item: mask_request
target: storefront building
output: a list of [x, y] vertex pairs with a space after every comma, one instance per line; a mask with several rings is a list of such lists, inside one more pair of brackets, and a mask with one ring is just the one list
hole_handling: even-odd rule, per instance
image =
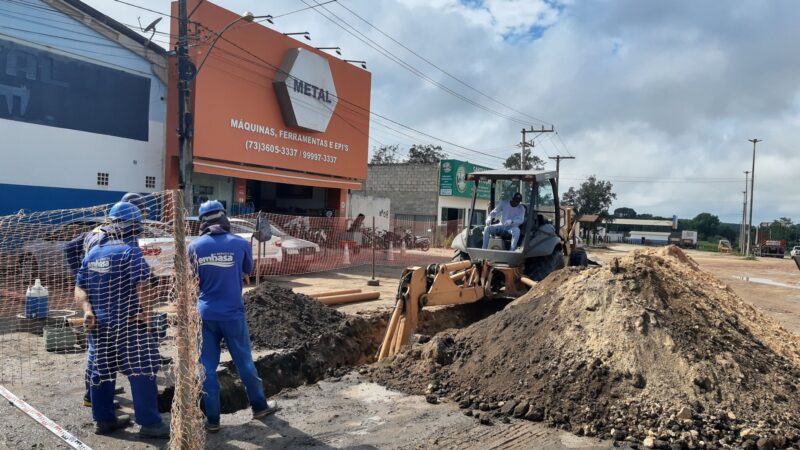
[[[489, 169], [485, 167], [474, 165], [466, 161], [452, 160], [441, 160], [439, 166], [438, 221], [440, 225], [446, 226], [448, 235], [455, 234], [459, 228], [467, 225], [467, 220], [472, 211], [472, 200], [475, 187], [474, 182], [466, 181], [466, 174]], [[480, 183], [477, 188], [478, 189], [474, 214], [473, 223], [484, 223], [488, 214], [487, 210], [490, 197], [490, 186], [485, 183]]]
[[[358, 194], [390, 199], [391, 217], [397, 227], [413, 229], [416, 234], [426, 234], [428, 229], [435, 230], [437, 235], [450, 236], [458, 233], [467, 223], [467, 219], [471, 213], [474, 184], [466, 180], [466, 174], [487, 169], [464, 161], [451, 159], [429, 164], [402, 163], [394, 164], [369, 164], [368, 169], [369, 176], [363, 191]], [[480, 185], [475, 208], [475, 220], [481, 223], [485, 221], [489, 200], [489, 186]]]
[[[345, 214], [348, 190], [360, 189], [367, 176], [367, 164], [371, 78], [370, 73], [260, 24], [244, 20], [230, 27], [209, 52], [209, 44], [214, 35], [206, 30], [218, 32], [239, 18], [237, 14], [206, 1], [189, 0], [187, 9], [194, 12], [191, 20], [198, 23], [200, 42], [190, 50], [190, 57], [199, 70], [193, 84], [192, 103], [193, 120], [192, 193], [195, 207], [207, 199], [219, 199], [233, 212], [265, 211], [275, 213], [320, 216]], [[178, 137], [173, 134], [167, 142], [166, 178], [170, 187], [178, 187], [179, 166]], [[171, 71], [169, 116], [177, 128], [177, 72], [173, 66]], [[172, 35], [177, 36], [177, 21], [173, 20]], [[173, 2], [173, 15], [177, 15], [177, 5]]]
[[3, 2], [0, 17], [0, 197], [0, 215], [36, 211], [83, 207], [118, 201], [125, 192], [151, 192], [163, 189], [167, 67], [166, 51], [120, 23], [78, 0], [28, 0]]

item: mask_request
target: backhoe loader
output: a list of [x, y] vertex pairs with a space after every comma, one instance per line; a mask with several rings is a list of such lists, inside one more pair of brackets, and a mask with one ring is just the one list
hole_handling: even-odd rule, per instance
[[[552, 272], [564, 267], [565, 263], [576, 266], [587, 266], [586, 252], [575, 245], [577, 228], [573, 226], [572, 209], [559, 207], [556, 172], [529, 170], [491, 170], [467, 174], [467, 181], [474, 183], [473, 196], [467, 226], [454, 240], [452, 245], [455, 255], [452, 262], [444, 264], [432, 264], [426, 267], [408, 267], [403, 272], [398, 289], [396, 305], [377, 356], [379, 360], [395, 354], [408, 343], [416, 327], [421, 308], [426, 306], [466, 304], [486, 299], [517, 298]], [[500, 201], [511, 199], [516, 192], [520, 193], [525, 210], [524, 221], [520, 226], [519, 246], [515, 251], [510, 250], [511, 236], [507, 234], [490, 236], [488, 248], [482, 248], [486, 226], [475, 212], [479, 188], [484, 192], [489, 189], [489, 211]]]

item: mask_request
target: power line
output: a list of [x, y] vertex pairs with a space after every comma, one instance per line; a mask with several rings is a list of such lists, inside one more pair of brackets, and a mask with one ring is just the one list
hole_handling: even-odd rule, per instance
[[[528, 125], [529, 123], [495, 110], [479, 103], [455, 91], [431, 78], [412, 65], [406, 62], [392, 53], [388, 50], [365, 35], [326, 7], [322, 6], [322, 9], [326, 11], [334, 17], [352, 29], [351, 31], [340, 24], [317, 9], [313, 10], [352, 36], [379, 53], [425, 81], [437, 87], [459, 99], [469, 104], [485, 111], [514, 122], [524, 125]], [[306, 0], [301, 0], [304, 4], [309, 5]], [[354, 30], [358, 35], [354, 34]]]
[[[419, 134], [438, 141], [476, 154], [480, 154], [493, 159], [504, 160], [503, 158], [466, 147], [415, 129], [414, 128], [401, 123], [351, 102], [343, 97], [332, 95], [343, 102], [363, 111], [367, 114], [373, 116], [378, 117], [391, 123]], [[221, 40], [235, 47], [261, 62], [274, 71], [284, 73], [279, 67], [265, 60], [264, 59], [223, 36], [219, 40]], [[201, 27], [216, 35], [216, 32], [201, 24], [197, 24]], [[302, 80], [287, 73], [285, 74], [291, 79]], [[248, 61], [239, 55], [231, 54], [245, 61]]]
[[[468, 152], [503, 161], [503, 158], [466, 147], [421, 131], [409, 126], [355, 104], [344, 98], [336, 97], [341, 101], [363, 111], [369, 115], [380, 118], [395, 125], [410, 131], [434, 140]], [[220, 39], [226, 42], [265, 64], [270, 68], [276, 71], [280, 71], [280, 68], [272, 64], [255, 54], [222, 36]], [[122, 0], [114, 0], [115, 2], [154, 13], [162, 16], [174, 18], [174, 16], [129, 2]], [[22, 0], [7, 0], [17, 3], [44, 10], [48, 12], [58, 14], [58, 12], [51, 9], [47, 9], [40, 6], [26, 2]], [[318, 4], [284, 14], [286, 15], [308, 9], [314, 9], [316, 12], [316, 7], [321, 6], [327, 10], [322, 4]], [[194, 22], [199, 26], [216, 35], [217, 33], [204, 25]], [[232, 54], [234, 56], [247, 62], [247, 60], [238, 55]], [[51, 37], [62, 38], [60, 36], [44, 34]], [[63, 13], [77, 19], [78, 17], [67, 13]], [[113, 45], [104, 45], [110, 47], [116, 48], [119, 46]], [[73, 39], [78, 42], [88, 43], [84, 41]], [[404, 134], [398, 130], [392, 129], [393, 131]], [[389, 128], [385, 123], [380, 125]], [[323, 14], [328, 20], [332, 20]]]
[[[274, 16], [273, 15], [273, 19], [274, 19], [287, 16], [293, 14], [315, 8], [329, 3], [335, 2], [338, 0], [330, 0], [325, 2], [318, 4], [314, 6], [310, 6], [292, 11]], [[257, 22], [262, 22], [266, 20], [267, 19], [262, 19]]]
[[[0, 36], [18, 40], [27, 43], [47, 48], [53, 51], [67, 54], [82, 59], [93, 59], [83, 54], [70, 51], [71, 50], [95, 54], [103, 56], [121, 56], [112, 54], [77, 48], [67, 47], [61, 46], [57, 47], [39, 42], [0, 32]], [[106, 59], [94, 59], [100, 64], [121, 69], [125, 71], [138, 73], [148, 77], [153, 75], [135, 69], [110, 62]]]
[[170, 14], [168, 14], [155, 10], [145, 7], [124, 1], [125, 0], [112, 0], [118, 3], [137, 8], [143, 10], [151, 12], [166, 17], [177, 19], [177, 17]]
[[[260, 87], [264, 84], [243, 77], [243, 71], [247, 71], [260, 76], [262, 72], [255, 72], [250, 68], [234, 62], [230, 62], [229, 57], [278, 73], [279, 69], [272, 65], [264, 65], [243, 58], [239, 55], [232, 53], [221, 47], [216, 47], [215, 50], [221, 59], [226, 61], [226, 66], [219, 66], [213, 63], [216, 70], [220, 70]], [[371, 123], [377, 126], [387, 129], [396, 135], [400, 135], [410, 139], [409, 142], [418, 143], [423, 142], [420, 138], [386, 124], [383, 120], [408, 129], [412, 132], [422, 135], [431, 136], [415, 129], [399, 123], [380, 115], [374, 116], [378, 113], [369, 113], [373, 115]], [[339, 97], [342, 100], [337, 107], [356, 115], [366, 118], [370, 116], [364, 112], [365, 110]], [[491, 164], [486, 162], [481, 158], [476, 158], [465, 153], [449, 149], [450, 153], [474, 160], [479, 159], [486, 164]], [[456, 144], [452, 144], [437, 137], [433, 137], [434, 140], [458, 147], [467, 148]], [[303, 102], [310, 107], [322, 111], [319, 105]], [[492, 155], [493, 158], [502, 160], [504, 159]], [[469, 151], [475, 152], [477, 150], [467, 149]], [[341, 116], [337, 111], [334, 114]], [[330, 108], [326, 104], [324, 108]], [[485, 156], [489, 154], [481, 153]]]
[[[683, 184], [724, 184], [737, 183], [740, 181], [720, 181], [696, 179], [689, 180], [671, 179], [659, 179], [655, 178], [651, 179], [632, 179], [618, 178], [596, 177], [598, 180], [609, 181], [616, 183], [660, 183]], [[561, 178], [565, 180], [576, 181], [585, 181], [589, 180], [589, 176], [585, 178]]]
[[368, 21], [351, 9], [345, 6], [343, 3], [339, 2], [338, 5], [343, 8], [375, 30], [423, 61], [464, 86], [486, 98], [510, 110], [529, 118], [530, 119], [548, 125], [552, 125], [552, 123], [547, 122], [523, 112], [516, 109], [488, 95], [462, 80], [443, 69], [428, 59], [419, 54], [383, 31]]
[[[84, 20], [84, 16], [73, 14], [67, 11], [57, 10], [35, 4], [22, 0], [5, 0], [10, 4], [17, 4], [30, 9], [38, 10], [45, 14], [61, 17], [66, 16], [72, 18], [73, 21], [58, 20], [51, 17], [45, 17], [35, 14], [26, 14], [20, 11], [9, 9], [0, 8], [0, 10], [15, 15], [28, 17], [47, 21], [47, 23], [39, 22], [21, 17], [8, 16], [47, 27], [51, 29], [57, 29], [68, 32], [91, 37], [100, 37], [108, 39], [99, 34], [95, 35], [64, 28], [52, 26], [52, 23], [58, 23], [68, 25], [77, 25], [85, 27]], [[119, 23], [144, 36], [142, 32], [135, 30], [139, 27], [129, 24]], [[150, 39], [151, 41], [165, 44], [168, 48], [169, 42], [164, 40]], [[170, 36], [174, 36], [164, 32], [156, 31], [156, 34]], [[83, 41], [79, 41], [85, 43], [94, 44], [97, 42]]]

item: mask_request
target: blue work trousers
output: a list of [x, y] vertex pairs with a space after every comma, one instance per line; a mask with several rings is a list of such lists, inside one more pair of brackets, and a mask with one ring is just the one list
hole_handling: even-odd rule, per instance
[[116, 414], [114, 406], [114, 396], [116, 381], [116, 375], [118, 371], [128, 376], [134, 406], [136, 422], [142, 426], [154, 426], [162, 422], [157, 403], [158, 391], [155, 374], [158, 370], [158, 352], [153, 344], [154, 340], [141, 325], [124, 326], [100, 326], [88, 333], [89, 346], [87, 362], [87, 373], [90, 384], [90, 394], [92, 406], [92, 415], [95, 422], [107, 423], [116, 421]]
[[508, 226], [501, 224], [494, 224], [486, 227], [483, 234], [483, 247], [484, 249], [488, 248], [489, 241], [492, 235], [496, 235], [504, 232], [508, 232], [512, 235], [510, 250], [512, 251], [516, 250], [520, 234], [519, 226], [514, 225]]
[[[156, 377], [148, 375], [128, 375], [134, 407], [135, 421], [141, 426], [156, 426], [162, 422], [157, 403], [158, 391]], [[92, 412], [93, 420], [99, 423], [110, 423], [116, 421], [116, 414], [114, 406], [115, 380], [103, 381], [92, 385], [90, 389], [91, 393]]]
[[234, 320], [202, 320], [202, 346], [200, 359], [205, 371], [204, 394], [203, 398], [207, 420], [212, 424], [219, 424], [220, 416], [219, 383], [216, 370], [220, 360], [220, 343], [224, 339], [246, 390], [253, 411], [259, 411], [267, 408], [267, 403], [262, 382], [258, 375], [253, 361], [248, 327], [245, 318]]

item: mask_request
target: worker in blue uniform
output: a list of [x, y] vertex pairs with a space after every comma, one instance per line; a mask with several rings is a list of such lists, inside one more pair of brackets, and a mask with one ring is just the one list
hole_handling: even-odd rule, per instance
[[[93, 229], [83, 233], [66, 243], [63, 250], [66, 261], [74, 278], [76, 278], [83, 259], [88, 252], [95, 246], [103, 242], [107, 239], [107, 228], [114, 226], [109, 223], [102, 223]], [[149, 209], [144, 198], [140, 193], [130, 192], [124, 195], [120, 201], [131, 203], [138, 207], [143, 218], [146, 219], [149, 213]], [[90, 385], [88, 370], [85, 377], [85, 394], [83, 400], [83, 406], [91, 408]], [[115, 401], [115, 408], [119, 409], [119, 402]], [[135, 241], [135, 237], [130, 238]], [[137, 241], [134, 245], [138, 245]]]
[[202, 344], [200, 360], [205, 370], [204, 393], [203, 397], [206, 416], [206, 431], [213, 433], [220, 430], [220, 417], [219, 383], [216, 370], [220, 360], [221, 342], [224, 339], [244, 385], [251, 405], [254, 420], [277, 411], [277, 402], [266, 400], [262, 381], [258, 375], [252, 357], [251, 345], [242, 296], [243, 276], [252, 272], [253, 264], [251, 244], [242, 238], [230, 233], [230, 225], [223, 206], [219, 201], [212, 200], [203, 203], [198, 211], [201, 223], [200, 236], [189, 245], [188, 253], [199, 279], [199, 291], [198, 308], [202, 321]]
[[85, 325], [88, 330], [89, 348], [87, 366], [91, 384], [90, 391], [92, 412], [96, 434], [107, 434], [128, 425], [131, 418], [126, 415], [116, 416], [113, 402], [117, 372], [127, 375], [130, 383], [136, 421], [140, 425], [139, 436], [151, 438], [169, 438], [169, 427], [162, 420], [158, 410], [156, 375], [160, 365], [156, 336], [149, 329], [151, 313], [147, 291], [149, 268], [135, 239], [142, 232], [140, 209], [130, 202], [118, 202], [109, 211], [109, 226], [105, 228], [105, 239], [90, 249], [83, 260], [76, 278], [75, 298], [84, 312]]

